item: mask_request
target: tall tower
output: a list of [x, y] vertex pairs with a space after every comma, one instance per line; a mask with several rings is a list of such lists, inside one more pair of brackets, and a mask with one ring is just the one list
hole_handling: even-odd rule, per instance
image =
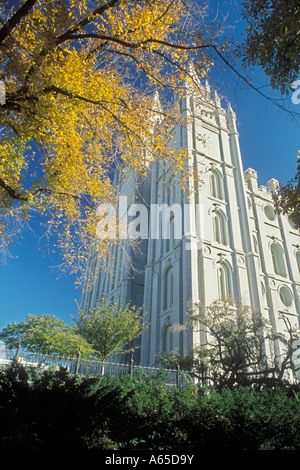
[[[275, 214], [272, 199], [272, 194], [278, 183], [272, 178], [265, 187], [258, 187], [256, 171], [249, 169], [244, 173], [235, 114], [230, 106], [225, 110], [217, 93], [212, 93], [208, 82], [203, 86], [198, 82], [197, 90], [187, 81], [185, 96], [178, 98], [181, 112], [186, 119], [186, 124], [178, 126], [174, 133], [174, 145], [187, 149], [191, 174], [188, 183], [188, 191], [182, 192], [179, 183], [179, 176], [174, 175], [171, 168], [155, 162], [149, 165], [147, 179], [137, 188], [135, 179], [124, 182], [117, 176], [116, 182], [119, 186], [121, 194], [128, 196], [136, 203], [145, 204], [150, 211], [149, 222], [155, 209], [163, 215], [160, 224], [154, 228], [150, 223], [148, 237], [142, 240], [137, 254], [130, 246], [124, 251], [115, 251], [113, 258], [113, 271], [101, 270], [91, 292], [83, 295], [82, 307], [96, 307], [105, 293], [112, 302], [131, 302], [138, 306], [143, 306], [148, 315], [149, 328], [141, 336], [141, 347], [136, 358], [142, 366], [154, 365], [159, 353], [176, 351], [181, 355], [190, 355], [193, 347], [204, 340], [199, 334], [177, 326], [186, 324], [189, 304], [200, 301], [206, 307], [219, 298], [232, 297], [237, 305], [241, 304], [250, 306], [254, 312], [269, 320], [274, 331], [284, 332], [284, 323], [279, 316], [287, 314], [294, 324], [299, 325], [300, 263], [300, 236], [287, 217]], [[271, 345], [268, 354], [275, 354], [277, 345]], [[200, 174], [201, 182], [197, 183], [196, 175]]]

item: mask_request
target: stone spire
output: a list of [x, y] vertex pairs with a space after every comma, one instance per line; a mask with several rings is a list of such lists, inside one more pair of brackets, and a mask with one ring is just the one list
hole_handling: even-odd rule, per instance
[[163, 119], [162, 114], [162, 108], [160, 100], [159, 92], [156, 90], [153, 97], [153, 103], [152, 108], [150, 114], [150, 121], [154, 123], [161, 123]]

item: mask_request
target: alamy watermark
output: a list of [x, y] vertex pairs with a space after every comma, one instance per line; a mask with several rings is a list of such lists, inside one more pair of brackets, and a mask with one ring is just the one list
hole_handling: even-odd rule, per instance
[[200, 249], [203, 236], [204, 218], [203, 204], [183, 204], [175, 203], [171, 205], [165, 204], [152, 204], [148, 206], [136, 203], [129, 205], [127, 196], [119, 196], [118, 207], [116, 207], [112, 204], [102, 204], [97, 209], [97, 214], [100, 220], [97, 224], [97, 237], [100, 239], [130, 239], [135, 240], [152, 239], [156, 240], [161, 239], [173, 242], [184, 239], [186, 242], [186, 250]]
[[300, 80], [297, 80], [292, 83], [292, 88], [295, 89], [295, 90], [292, 95], [292, 103], [296, 105], [300, 103]]

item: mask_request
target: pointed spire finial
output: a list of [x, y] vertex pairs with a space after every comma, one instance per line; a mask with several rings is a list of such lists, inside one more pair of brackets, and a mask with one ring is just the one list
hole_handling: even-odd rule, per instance
[[214, 90], [214, 98], [216, 105], [220, 107], [221, 105], [221, 100], [216, 90]]
[[228, 113], [233, 114], [234, 114], [234, 112], [232, 108], [231, 103], [228, 103]]

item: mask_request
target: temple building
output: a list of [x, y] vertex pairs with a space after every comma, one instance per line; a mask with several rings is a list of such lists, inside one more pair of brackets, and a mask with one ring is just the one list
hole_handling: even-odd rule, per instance
[[[130, 217], [129, 204], [133, 203], [131, 215], [143, 205], [148, 211], [148, 233], [140, 239], [136, 247], [124, 239], [123, 250], [114, 245], [109, 269], [102, 267], [97, 257], [92, 255], [90, 261], [90, 271], [98, 273], [92, 289], [83, 293], [82, 308], [94, 308], [99, 304], [104, 295], [113, 303], [130, 303], [143, 307], [148, 316], [147, 320], [150, 325], [140, 338], [140, 348], [136, 353], [135, 360], [145, 366], [152, 366], [160, 352], [170, 353], [174, 351], [185, 356], [191, 354], [193, 347], [203, 341], [199, 333], [174, 327], [186, 323], [188, 305], [201, 301], [202, 305], [207, 306], [216, 300], [231, 297], [236, 304], [249, 305], [253, 311], [269, 321], [274, 331], [284, 332], [285, 324], [281, 318], [282, 314], [288, 316], [292, 323], [299, 325], [300, 265], [300, 236], [289, 217], [275, 213], [272, 196], [278, 182], [272, 178], [265, 186], [258, 186], [256, 170], [249, 168], [244, 172], [235, 114], [230, 105], [225, 110], [217, 93], [211, 91], [208, 83], [200, 85], [197, 93], [187, 86], [185, 96], [179, 99], [180, 109], [189, 120], [189, 125], [179, 125], [174, 132], [174, 144], [188, 149], [190, 167], [201, 176], [201, 183], [191, 176], [188, 180], [189, 191], [183, 192], [176, 175], [172, 174], [172, 168], [155, 161], [149, 164], [147, 178], [137, 185], [135, 176], [122, 180], [122, 170], [116, 172], [116, 181]], [[152, 223], [153, 210], [160, 223]], [[274, 346], [268, 346], [270, 355], [276, 353]]]

